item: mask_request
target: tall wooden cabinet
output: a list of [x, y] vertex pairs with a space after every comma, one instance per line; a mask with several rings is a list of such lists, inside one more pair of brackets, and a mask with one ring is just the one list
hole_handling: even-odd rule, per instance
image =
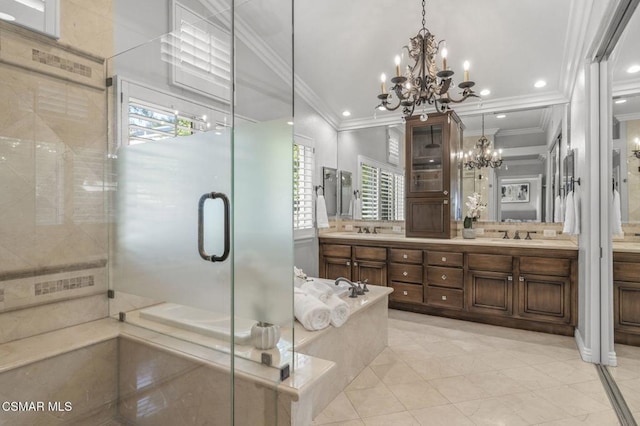
[[429, 114], [426, 122], [421, 121], [419, 117], [412, 117], [406, 121], [406, 236], [411, 237], [450, 238], [456, 235], [455, 221], [461, 217], [460, 198], [461, 172], [458, 155], [462, 145], [462, 128], [461, 121], [453, 111], [448, 112]]

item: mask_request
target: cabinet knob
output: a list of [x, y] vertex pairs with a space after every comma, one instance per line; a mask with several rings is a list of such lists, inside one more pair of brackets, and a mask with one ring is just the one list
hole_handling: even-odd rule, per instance
[[407, 270], [406, 272], [405, 270], [403, 273], [403, 277], [404, 275], [406, 277], [408, 274]]
[[358, 266], [358, 262], [354, 262], [354, 266]]
[[520, 282], [524, 282], [525, 281], [525, 277], [520, 276], [519, 279]]
[[350, 260], [349, 262], [348, 260], [346, 263], [346, 266], [350, 266], [351, 264]]
[[448, 195], [448, 191], [446, 190], [444, 190], [443, 193], [444, 195]]
[[447, 258], [446, 257], [442, 257], [442, 261], [445, 262], [447, 261]]
[[442, 280], [446, 280], [447, 278], [448, 277], [444, 274], [441, 276]]
[[408, 255], [407, 254], [403, 254], [403, 258], [406, 259], [408, 258]]
[[507, 279], [509, 281], [513, 281], [513, 277], [512, 276], [508, 276]]
[[443, 204], [446, 205], [448, 204], [448, 200], [443, 200]]
[[447, 296], [443, 295], [442, 297], [441, 295], [441, 299], [446, 301], [447, 300]]
[[406, 296], [408, 296], [408, 292], [407, 291], [403, 291], [403, 295]]

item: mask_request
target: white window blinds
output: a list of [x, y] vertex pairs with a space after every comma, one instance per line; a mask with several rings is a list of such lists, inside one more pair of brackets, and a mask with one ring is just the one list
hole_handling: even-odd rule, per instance
[[314, 160], [312, 147], [299, 144], [294, 144], [294, 148], [293, 152], [294, 158], [294, 165], [293, 169], [294, 175], [293, 189], [294, 193], [293, 198], [293, 210], [294, 230], [313, 229], [313, 185], [312, 181]]
[[199, 130], [205, 130], [205, 126], [191, 118], [186, 117], [169, 110], [162, 107], [130, 98], [128, 105], [128, 116], [129, 120], [128, 127], [129, 144], [131, 145], [181, 136], [186, 136], [191, 135]]
[[361, 184], [362, 206], [362, 220], [404, 220], [404, 176], [391, 170], [386, 169], [369, 164], [365, 162], [361, 162]]

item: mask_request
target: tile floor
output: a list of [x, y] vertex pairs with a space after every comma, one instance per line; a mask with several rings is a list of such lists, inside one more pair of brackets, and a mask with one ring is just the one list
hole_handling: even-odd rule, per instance
[[[393, 426], [416, 425], [550, 425], [619, 425], [618, 420], [603, 389], [594, 365], [582, 362], [573, 338], [525, 331], [391, 310], [389, 314], [389, 345], [314, 421], [314, 425], [376, 425]], [[618, 371], [621, 388], [636, 392], [630, 404], [636, 412], [640, 407], [640, 360]]]
[[640, 422], [640, 347], [631, 346], [616, 344], [615, 347], [618, 364], [616, 368], [608, 368], [622, 394], [630, 410], [633, 414], [636, 422]]

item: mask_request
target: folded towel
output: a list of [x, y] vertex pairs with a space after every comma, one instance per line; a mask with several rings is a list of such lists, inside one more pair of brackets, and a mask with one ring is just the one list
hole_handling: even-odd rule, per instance
[[316, 221], [318, 229], [323, 228], [328, 228], [329, 226], [326, 203], [325, 199], [323, 195], [318, 195], [316, 202]]
[[567, 196], [565, 202], [566, 212], [565, 210], [563, 232], [565, 234], [573, 234], [574, 228], [575, 212], [574, 193], [570, 192]]
[[350, 309], [348, 304], [343, 300], [336, 295], [332, 294], [326, 303], [330, 309], [330, 320], [331, 324], [335, 327], [339, 327], [343, 325], [347, 320], [350, 314]]
[[333, 294], [333, 290], [325, 284], [320, 282], [314, 281], [308, 281], [300, 286], [303, 291], [310, 295], [315, 297], [322, 302], [326, 303], [330, 296]]
[[294, 313], [297, 320], [303, 325], [305, 329], [312, 331], [323, 329], [330, 325], [331, 318], [331, 311], [329, 307], [313, 296], [306, 294], [301, 289], [294, 289]]
[[612, 234], [618, 236], [624, 236], [624, 232], [622, 228], [621, 213], [621, 203], [619, 191], [615, 190], [613, 192], [613, 203], [611, 219], [612, 227]]
[[563, 220], [563, 212], [562, 199], [560, 195], [559, 195], [555, 198], [554, 205], [554, 222], [557, 223], [561, 223]]

